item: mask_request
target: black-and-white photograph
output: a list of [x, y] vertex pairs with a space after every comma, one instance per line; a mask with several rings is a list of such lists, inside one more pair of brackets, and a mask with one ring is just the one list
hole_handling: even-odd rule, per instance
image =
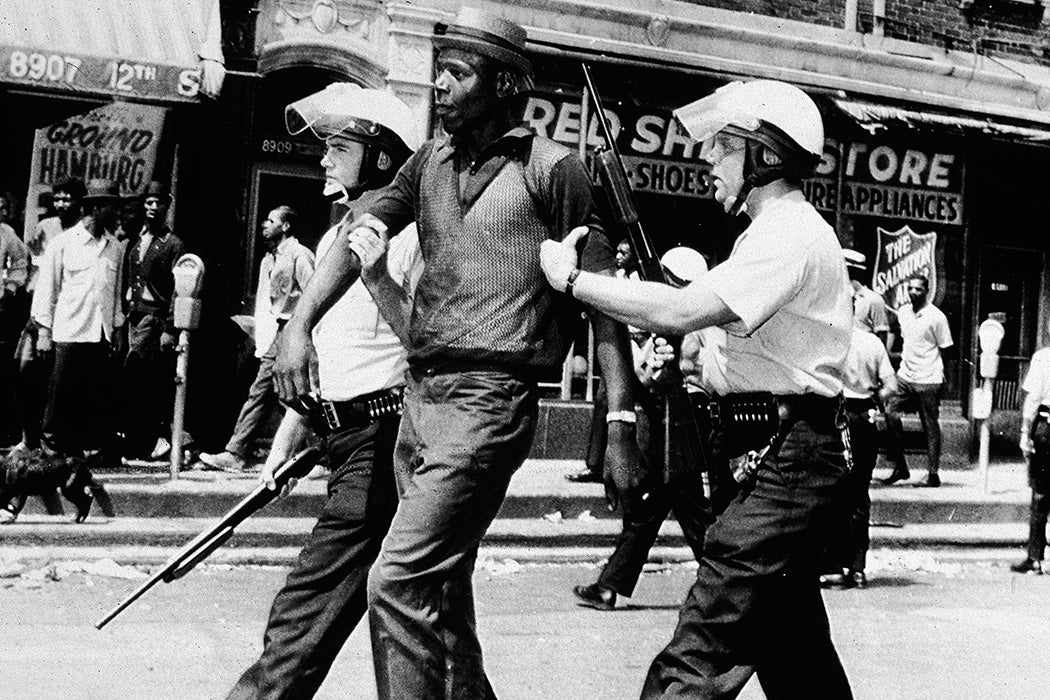
[[1043, 577], [1050, 495], [1050, 216], [1050, 0], [0, 0], [0, 639], [0, 700], [336, 700], [780, 700], [1031, 700], [1047, 697], [1044, 652], [1050, 645], [1050, 577]]

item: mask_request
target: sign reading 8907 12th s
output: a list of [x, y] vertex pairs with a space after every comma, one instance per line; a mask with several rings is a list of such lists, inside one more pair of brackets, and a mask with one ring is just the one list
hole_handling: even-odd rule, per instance
[[79, 55], [0, 45], [0, 81], [72, 91], [171, 100], [193, 100], [200, 92], [200, 69], [87, 55]]

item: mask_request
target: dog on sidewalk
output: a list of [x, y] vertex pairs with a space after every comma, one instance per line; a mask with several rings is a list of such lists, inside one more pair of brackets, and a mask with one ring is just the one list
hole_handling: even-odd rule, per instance
[[85, 521], [95, 500], [106, 517], [114, 517], [112, 502], [105, 488], [92, 474], [91, 467], [101, 462], [98, 453], [86, 456], [61, 454], [42, 447], [34, 450], [16, 449], [0, 457], [0, 524], [7, 524], [15, 521], [29, 496], [53, 493], [56, 488], [76, 509], [75, 522], [81, 523]]

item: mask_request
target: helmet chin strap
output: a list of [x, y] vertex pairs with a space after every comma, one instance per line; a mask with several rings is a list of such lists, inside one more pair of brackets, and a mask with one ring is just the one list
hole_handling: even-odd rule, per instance
[[780, 155], [762, 143], [751, 139], [747, 139], [745, 160], [743, 166], [743, 176], [744, 182], [736, 196], [728, 198], [730, 205], [728, 213], [734, 216], [747, 211], [747, 198], [755, 188], [767, 185], [774, 181], [783, 177], [788, 173], [788, 167]]
[[347, 204], [349, 201], [349, 192], [342, 184], [329, 181], [325, 185], [323, 192], [323, 196], [327, 198], [331, 202], [341, 204]]

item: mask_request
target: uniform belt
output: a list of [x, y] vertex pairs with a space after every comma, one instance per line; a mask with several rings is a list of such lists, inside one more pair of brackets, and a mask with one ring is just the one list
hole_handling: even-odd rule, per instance
[[841, 405], [842, 396], [828, 397], [812, 394], [798, 394], [780, 395], [762, 392], [737, 393], [713, 397], [710, 406], [712, 420], [724, 424], [739, 424], [743, 423], [766, 424], [772, 422], [797, 419], [803, 417], [824, 417], [833, 418]]
[[320, 400], [316, 409], [311, 412], [311, 420], [319, 425], [321, 433], [333, 433], [344, 430], [365, 427], [387, 416], [402, 414], [404, 390], [402, 386], [365, 394], [346, 401], [336, 401]]

